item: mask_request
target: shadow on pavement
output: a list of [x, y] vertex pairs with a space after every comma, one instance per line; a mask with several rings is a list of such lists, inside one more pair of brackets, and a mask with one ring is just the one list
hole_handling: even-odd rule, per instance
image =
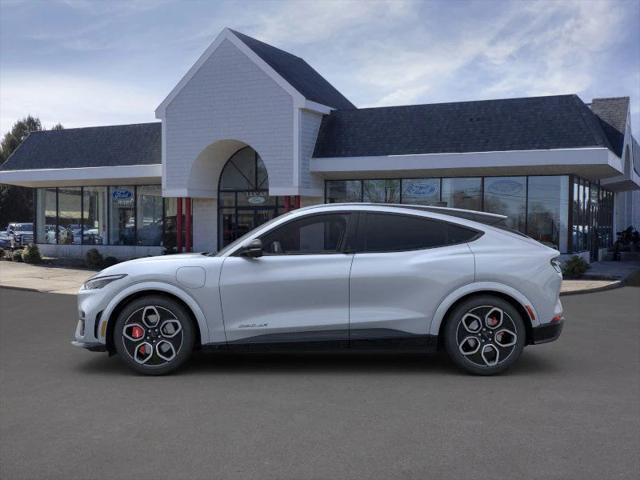
[[[219, 352], [197, 352], [183, 369], [175, 375], [232, 374], [258, 373], [263, 374], [306, 374], [310, 373], [327, 374], [354, 374], [375, 375], [381, 373], [455, 375], [466, 376], [443, 354], [408, 354], [351, 352], [325, 353], [241, 353]], [[560, 369], [557, 365], [541, 354], [525, 350], [518, 362], [503, 375], [544, 374], [555, 372]], [[95, 357], [78, 364], [76, 368], [80, 373], [110, 375], [130, 375], [134, 374], [115, 356], [110, 358], [105, 354], [96, 354]]]

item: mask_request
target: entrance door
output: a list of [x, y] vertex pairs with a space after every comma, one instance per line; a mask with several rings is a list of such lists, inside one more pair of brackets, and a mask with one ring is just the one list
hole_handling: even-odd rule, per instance
[[223, 169], [220, 177], [218, 201], [219, 208], [218, 249], [223, 247], [244, 234], [281, 213], [283, 209], [278, 203], [278, 198], [269, 196], [267, 171], [262, 161], [256, 152], [249, 147], [244, 147], [229, 158]]
[[331, 213], [305, 216], [291, 221], [265, 234], [262, 239], [264, 255], [258, 258], [235, 256], [227, 257], [223, 264], [220, 282], [223, 317], [227, 340], [236, 343], [269, 343], [347, 341], [349, 316], [349, 273], [354, 254], [341, 253], [351, 215], [347, 213]]

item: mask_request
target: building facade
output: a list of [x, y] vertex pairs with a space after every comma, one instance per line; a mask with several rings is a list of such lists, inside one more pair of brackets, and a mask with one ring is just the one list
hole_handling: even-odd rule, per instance
[[640, 228], [640, 148], [631, 133], [628, 97], [595, 99], [589, 105], [574, 95], [358, 109], [302, 59], [233, 30], [224, 29], [156, 110], [157, 123], [84, 128], [32, 133], [0, 168], [0, 182], [34, 188], [36, 198], [35, 239], [47, 255], [82, 255], [90, 248], [97, 248], [107, 255], [126, 258], [179, 250], [214, 251], [267, 220], [297, 206], [326, 202], [389, 202], [448, 206], [507, 214], [510, 226], [565, 252], [595, 258], [615, 240], [615, 232], [631, 225]]

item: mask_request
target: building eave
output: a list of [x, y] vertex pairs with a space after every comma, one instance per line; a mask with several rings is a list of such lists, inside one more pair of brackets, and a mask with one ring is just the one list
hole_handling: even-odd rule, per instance
[[34, 188], [39, 187], [85, 186], [123, 184], [160, 184], [162, 172], [162, 164], [152, 164], [148, 165], [134, 165], [74, 168], [52, 169], [8, 170], [0, 171], [0, 183]]
[[605, 147], [590, 148], [478, 152], [423, 154], [353, 157], [312, 158], [310, 168], [313, 173], [322, 175], [326, 178], [368, 177], [379, 176], [429, 175], [438, 176], [448, 175], [457, 176], [482, 175], [562, 174], [575, 173], [593, 179], [612, 177], [622, 173], [622, 160]]

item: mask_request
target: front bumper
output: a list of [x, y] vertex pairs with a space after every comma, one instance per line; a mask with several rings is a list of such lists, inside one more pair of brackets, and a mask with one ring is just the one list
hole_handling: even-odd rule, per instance
[[106, 345], [98, 342], [84, 342], [73, 340], [75, 341], [71, 341], [72, 345], [77, 347], [84, 348], [90, 351], [95, 352], [106, 352]]
[[564, 318], [559, 321], [556, 321], [549, 323], [541, 325], [532, 329], [532, 344], [539, 344], [551, 342], [556, 340], [560, 335], [562, 331], [564, 324]]

